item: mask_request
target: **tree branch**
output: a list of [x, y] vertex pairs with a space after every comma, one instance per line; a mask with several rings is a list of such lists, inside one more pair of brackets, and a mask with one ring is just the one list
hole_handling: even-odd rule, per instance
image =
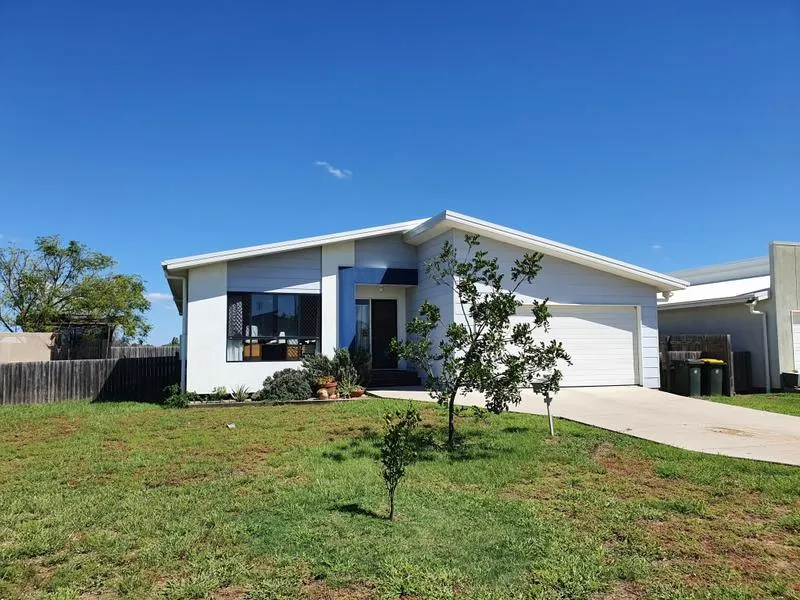
[[4, 316], [0, 315], [0, 323], [2, 323], [6, 328], [9, 332], [13, 332], [13, 328], [9, 325], [3, 317]]

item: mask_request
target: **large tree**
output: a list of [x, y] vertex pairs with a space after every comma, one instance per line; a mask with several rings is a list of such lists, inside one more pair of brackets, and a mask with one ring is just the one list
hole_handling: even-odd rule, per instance
[[51, 331], [58, 326], [76, 320], [107, 324], [110, 328], [110, 335], [119, 334], [126, 338], [143, 340], [151, 328], [144, 314], [151, 306], [145, 295], [144, 281], [137, 275], [124, 275], [113, 272], [115, 262], [112, 257], [91, 249], [76, 241], [62, 242], [58, 235], [38, 237], [32, 250], [11, 244], [0, 250], [0, 322], [8, 331]]
[[[500, 412], [521, 401], [520, 389], [531, 386], [548, 398], [558, 390], [562, 374], [558, 367], [560, 360], [569, 364], [570, 358], [559, 341], [543, 341], [536, 333], [536, 329], [548, 329], [549, 311], [546, 300], [532, 300], [529, 313], [533, 318], [510, 323], [522, 304], [516, 295], [520, 285], [531, 284], [541, 270], [542, 254], [526, 253], [516, 259], [510, 270], [510, 285], [506, 286], [497, 258], [490, 258], [487, 252], [479, 249], [480, 241], [478, 235], [465, 235], [466, 253], [461, 259], [454, 244], [449, 241], [444, 243], [440, 253], [425, 264], [425, 272], [438, 284], [448, 286], [453, 290], [457, 304], [456, 318], [444, 331], [439, 307], [427, 301], [422, 304], [418, 314], [407, 326], [408, 340], [401, 342], [394, 340], [393, 347], [399, 357], [409, 360], [425, 372], [427, 388], [438, 402], [448, 407], [448, 446], [454, 443], [454, 404], [459, 393], [477, 391], [485, 394], [487, 410]], [[431, 336], [439, 329], [438, 342], [434, 343]]]

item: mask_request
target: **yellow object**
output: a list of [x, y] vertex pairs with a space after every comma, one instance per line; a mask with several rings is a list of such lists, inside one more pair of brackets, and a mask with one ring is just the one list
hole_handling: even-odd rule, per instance
[[726, 363], [722, 360], [710, 358], [702, 358], [701, 361], [702, 362], [706, 364], [719, 365], [725, 364]]

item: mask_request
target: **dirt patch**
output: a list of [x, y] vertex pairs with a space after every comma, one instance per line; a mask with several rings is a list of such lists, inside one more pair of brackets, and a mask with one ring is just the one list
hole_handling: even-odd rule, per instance
[[739, 437], [754, 437], [753, 433], [743, 430], [739, 429], [724, 427], [710, 427], [706, 429], [711, 432], [720, 433], [726, 435], [734, 436]]
[[[695, 565], [696, 576], [712, 569], [731, 569], [737, 573], [741, 583], [766, 582], [771, 574], [780, 573], [789, 581], [800, 581], [800, 550], [776, 533], [766, 530], [754, 535], [741, 530], [742, 526], [749, 523], [730, 513], [727, 517], [718, 516], [712, 519], [700, 519], [673, 517], [661, 522], [646, 522], [643, 527], [659, 541], [659, 545], [679, 562]], [[702, 564], [703, 568], [697, 569], [697, 564]]]
[[72, 416], [51, 416], [32, 419], [23, 423], [16, 423], [13, 430], [3, 432], [0, 436], [0, 440], [10, 443], [18, 443], [23, 444], [41, 441], [56, 441], [60, 438], [71, 436], [78, 431], [83, 423], [83, 419]]
[[592, 484], [605, 489], [605, 491], [621, 499], [639, 499], [648, 497], [671, 500], [677, 497], [705, 497], [708, 491], [705, 487], [685, 481], [660, 477], [655, 470], [655, 462], [651, 460], [629, 455], [620, 451], [611, 444], [605, 442], [600, 444], [593, 454], [593, 458], [606, 473], [590, 474], [589, 479]]
[[104, 451], [126, 452], [130, 449], [127, 443], [121, 440], [115, 439], [106, 439], [101, 442], [101, 449]]
[[614, 589], [597, 597], [606, 600], [633, 600], [643, 598], [648, 598], [649, 596], [645, 589], [639, 584], [635, 582], [625, 581], [620, 581], [615, 585]]
[[211, 593], [209, 597], [213, 600], [239, 600], [247, 597], [247, 591], [245, 588], [238, 586], [234, 586], [230, 587], [222, 588]]
[[367, 586], [352, 586], [345, 588], [333, 588], [323, 581], [316, 580], [302, 586], [300, 593], [300, 597], [304, 600], [368, 600], [374, 597], [374, 590]]

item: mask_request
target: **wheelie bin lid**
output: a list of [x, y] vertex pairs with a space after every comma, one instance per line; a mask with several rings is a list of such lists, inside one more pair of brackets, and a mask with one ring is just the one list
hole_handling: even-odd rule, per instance
[[712, 365], [726, 365], [725, 361], [719, 359], [709, 358], [701, 358], [700, 361], [701, 362], [705, 364]]

